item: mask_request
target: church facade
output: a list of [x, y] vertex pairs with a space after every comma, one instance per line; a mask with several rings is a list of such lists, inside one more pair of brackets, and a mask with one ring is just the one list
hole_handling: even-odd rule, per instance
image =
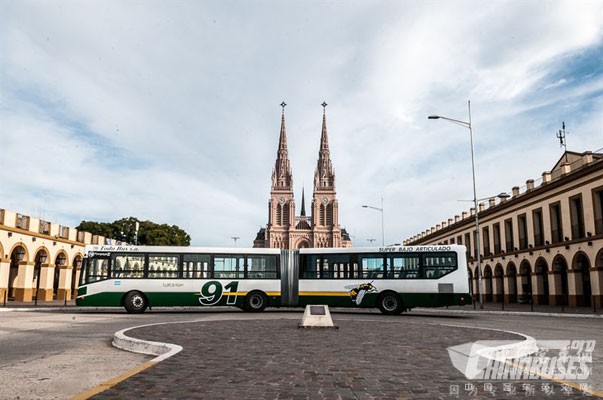
[[270, 198], [268, 205], [268, 223], [265, 228], [261, 228], [254, 241], [254, 247], [292, 249], [301, 248], [352, 247], [352, 242], [346, 230], [340, 227], [338, 213], [339, 206], [336, 193], [334, 169], [331, 162], [326, 122], [326, 105], [323, 101], [323, 112], [322, 127], [317, 165], [314, 176], [314, 185], [310, 208], [310, 216], [306, 215], [305, 196], [303, 190], [300, 211], [300, 216], [296, 215], [296, 205], [293, 186], [293, 177], [288, 154], [284, 109], [286, 105], [283, 101], [280, 134], [276, 160], [272, 175]]

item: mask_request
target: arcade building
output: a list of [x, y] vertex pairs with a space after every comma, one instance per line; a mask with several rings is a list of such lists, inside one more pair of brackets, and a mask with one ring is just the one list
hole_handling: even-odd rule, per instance
[[[479, 210], [471, 209], [444, 221], [404, 241], [404, 245], [455, 244], [466, 245], [472, 291], [477, 296], [481, 293], [484, 301], [500, 303], [528, 302], [575, 307], [585, 306], [600, 310], [603, 306], [603, 153], [599, 151], [581, 153], [566, 151], [550, 171], [545, 171], [536, 183], [533, 179], [527, 180], [524, 187], [512, 187], [512, 195], [508, 198], [493, 198], [482, 200], [488, 202], [479, 204]], [[481, 288], [478, 279], [477, 251], [481, 257]], [[477, 211], [480, 233], [478, 242], [475, 230], [475, 215]]]

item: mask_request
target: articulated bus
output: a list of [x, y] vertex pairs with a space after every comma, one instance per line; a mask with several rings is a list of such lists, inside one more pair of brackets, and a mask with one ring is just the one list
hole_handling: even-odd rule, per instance
[[274, 249], [213, 248], [97, 245], [86, 247], [76, 302], [77, 306], [124, 307], [129, 313], [140, 313], [151, 307], [188, 306], [235, 306], [247, 311], [258, 312], [268, 307], [303, 307], [309, 304], [321, 304], [337, 307], [379, 308], [383, 314], [395, 315], [415, 307], [435, 307], [470, 304], [472, 300], [469, 289], [465, 247], [456, 245], [403, 247], [397, 246], [374, 248], [331, 248], [288, 250]]

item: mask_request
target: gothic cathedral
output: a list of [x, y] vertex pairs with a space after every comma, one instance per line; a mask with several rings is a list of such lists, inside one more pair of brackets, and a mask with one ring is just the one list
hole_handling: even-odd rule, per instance
[[272, 174], [272, 181], [269, 205], [269, 216], [266, 228], [261, 228], [254, 241], [254, 247], [280, 248], [284, 249], [332, 247], [351, 247], [352, 243], [348, 234], [345, 229], [340, 228], [338, 217], [338, 203], [336, 195], [334, 170], [331, 163], [326, 124], [326, 108], [327, 104], [323, 102], [323, 112], [322, 129], [318, 160], [314, 176], [314, 186], [311, 207], [311, 217], [306, 216], [304, 192], [302, 190], [301, 210], [300, 215], [296, 217], [292, 173], [288, 156], [284, 109], [286, 105], [283, 101], [280, 135], [276, 161]]

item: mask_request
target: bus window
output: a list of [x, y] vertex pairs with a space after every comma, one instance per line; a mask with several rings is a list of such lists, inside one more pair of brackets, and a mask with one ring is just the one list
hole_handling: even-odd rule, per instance
[[83, 275], [81, 281], [84, 284], [90, 283], [106, 279], [108, 278], [108, 268], [109, 260], [106, 258], [94, 258], [89, 260], [88, 258], [86, 267], [83, 270]]
[[381, 255], [369, 255], [367, 256], [361, 255], [362, 278], [383, 278], [386, 265], [384, 263], [384, 257]]
[[183, 278], [209, 278], [209, 267], [211, 259], [209, 255], [205, 254], [185, 254], [183, 257]]
[[277, 257], [273, 255], [261, 255], [257, 256], [249, 256], [248, 259], [247, 277], [251, 279], [274, 279], [278, 278], [277, 273]]
[[143, 255], [133, 255], [127, 254], [119, 255], [113, 254], [112, 263], [112, 278], [144, 278], [144, 273], [145, 261]]
[[336, 254], [332, 255], [310, 255], [308, 256], [302, 255], [300, 266], [300, 278], [305, 279], [347, 279], [360, 277], [358, 275], [358, 264], [350, 262], [350, 255], [345, 255]]
[[423, 272], [426, 279], [437, 279], [457, 269], [457, 262], [456, 253], [429, 253], [423, 255]]
[[331, 271], [333, 278], [338, 279], [344, 279], [353, 277], [353, 272], [350, 261], [350, 255], [334, 254], [332, 255], [325, 255], [324, 257], [328, 259], [327, 262], [329, 265], [329, 271]]
[[418, 254], [401, 254], [392, 256], [391, 263], [392, 268], [388, 269], [388, 278], [397, 279], [416, 279], [420, 278], [420, 259]]
[[221, 279], [244, 278], [244, 256], [224, 256], [214, 256], [214, 278]]
[[326, 258], [322, 258], [321, 262], [320, 263], [320, 275], [319, 277], [323, 279], [328, 279], [333, 278], [333, 274], [332, 265], [330, 267], [329, 262], [330, 261]]
[[300, 278], [305, 279], [315, 279], [321, 277], [321, 260], [320, 256], [314, 255], [307, 256], [303, 255], [301, 256], [300, 271]]
[[178, 272], [179, 263], [178, 256], [174, 255], [158, 255], [154, 254], [148, 256], [148, 278], [179, 278], [179, 270]]

